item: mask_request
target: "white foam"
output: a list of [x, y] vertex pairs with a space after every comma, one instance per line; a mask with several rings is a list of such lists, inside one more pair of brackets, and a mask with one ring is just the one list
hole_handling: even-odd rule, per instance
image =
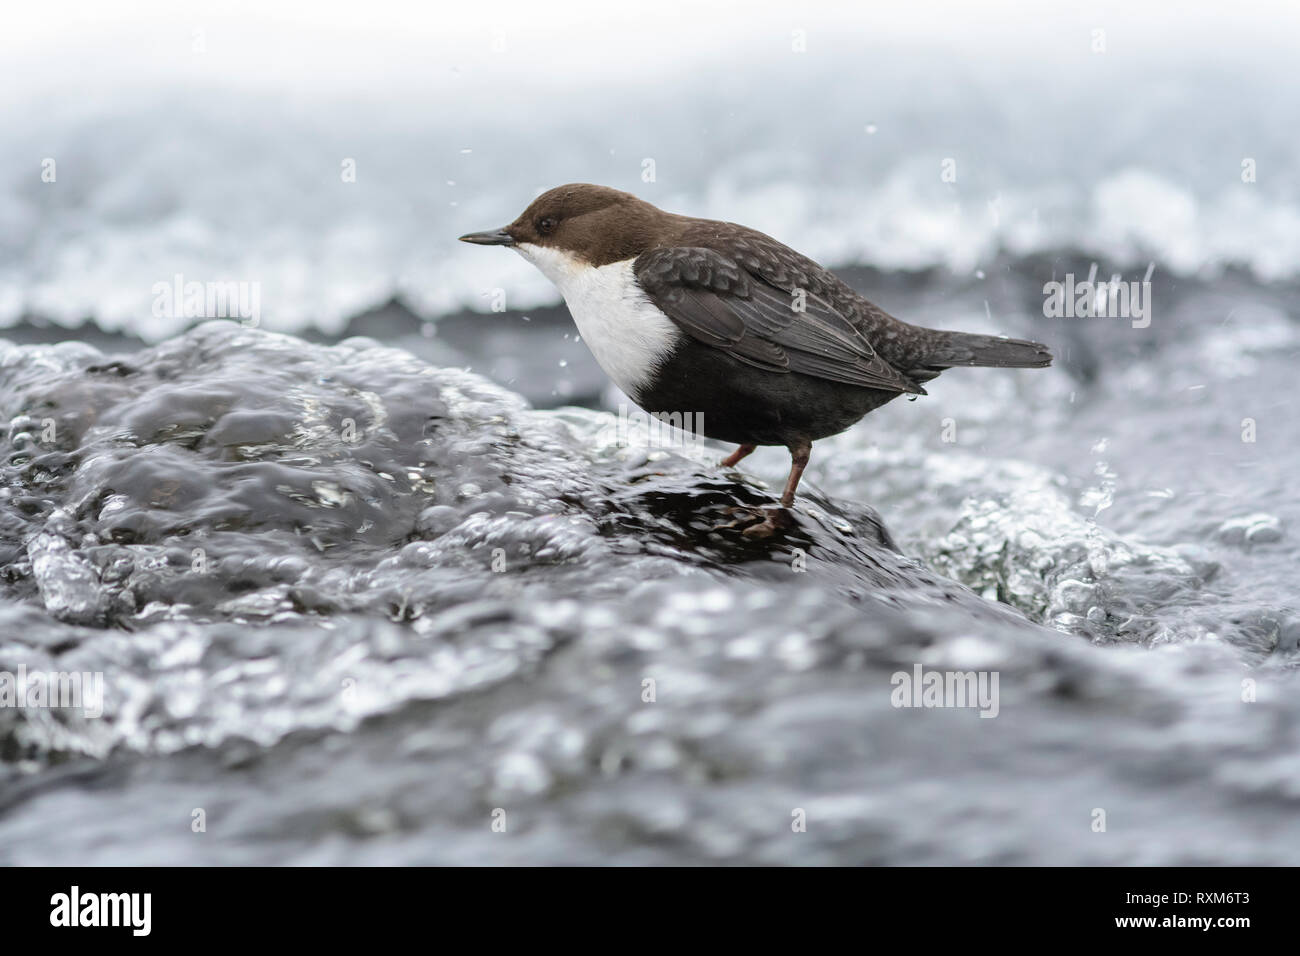
[[[549, 283], [512, 255], [456, 243], [457, 234], [503, 225], [543, 188], [574, 180], [608, 183], [678, 212], [745, 222], [831, 265], [861, 262], [898, 270], [943, 266], [964, 274], [982, 268], [1001, 248], [1019, 254], [1059, 248], [1179, 273], [1243, 264], [1265, 280], [1300, 275], [1300, 202], [1289, 171], [1300, 167], [1300, 143], [1283, 121], [1300, 88], [1293, 64], [1299, 36], [1235, 11], [1215, 32], [1170, 39], [1135, 13], [1114, 20], [1105, 56], [1088, 54], [1089, 31], [1069, 21], [1035, 19], [1003, 36], [972, 29], [983, 42], [952, 49], [900, 14], [897, 27], [916, 47], [896, 50], [885, 33], [837, 30], [850, 15], [814, 5], [804, 17], [809, 53], [792, 53], [788, 20], [761, 4], [732, 43], [675, 50], [670, 68], [654, 56], [663, 37], [649, 23], [627, 50], [612, 46], [609, 23], [595, 23], [593, 36], [559, 40], [530, 14], [503, 21], [508, 56], [493, 52], [491, 27], [466, 13], [421, 59], [364, 31], [347, 34], [347, 10], [326, 8], [286, 50], [317, 44], [335, 58], [354, 49], [365, 63], [390, 48], [393, 65], [340, 92], [348, 71], [319, 80], [265, 65], [222, 71], [226, 28], [209, 24], [207, 60], [179, 69], [174, 50], [126, 66], [143, 39], [90, 52], [122, 67], [75, 97], [43, 98], [69, 78], [63, 66], [28, 73], [24, 87], [11, 86], [0, 161], [0, 327], [34, 311], [71, 326], [85, 317], [156, 341], [192, 323], [186, 316], [154, 316], [152, 287], [180, 273], [190, 280], [260, 282], [263, 324], [276, 330], [339, 329], [349, 316], [399, 293], [428, 316], [462, 308], [529, 307], [558, 301]], [[1251, 70], [1204, 72], [1206, 42], [1224, 62], [1249, 55]], [[189, 50], [190, 25], [161, 18], [151, 30], [186, 28], [169, 40]], [[145, 85], [148, 69], [171, 70], [168, 91]], [[604, 69], [599, 85], [583, 80], [594, 48]], [[543, 36], [559, 64], [526, 55]], [[58, 182], [41, 183], [41, 162], [56, 159]], [[1254, 44], [1223, 41], [1232, 30], [1256, 32]], [[522, 61], [536, 69], [536, 83], [517, 82]], [[341, 163], [356, 160], [356, 182], [342, 181]], [[1256, 182], [1242, 182], [1243, 160], [1257, 163]], [[1167, 40], [1134, 56], [1132, 43]], [[941, 176], [951, 158], [957, 181]]]

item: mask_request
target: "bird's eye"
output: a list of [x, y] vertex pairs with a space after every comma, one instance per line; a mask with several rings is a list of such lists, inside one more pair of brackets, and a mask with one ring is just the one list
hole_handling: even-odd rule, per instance
[[537, 221], [537, 228], [540, 233], [546, 234], [551, 232], [555, 229], [557, 222], [555, 218], [551, 217], [543, 217]]

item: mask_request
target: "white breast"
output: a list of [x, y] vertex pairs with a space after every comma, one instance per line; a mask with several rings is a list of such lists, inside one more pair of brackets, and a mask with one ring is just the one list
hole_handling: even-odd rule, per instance
[[562, 294], [581, 336], [604, 371], [623, 392], [635, 398], [651, 380], [658, 366], [676, 346], [681, 336], [679, 329], [647, 298], [634, 279], [633, 258], [595, 268], [557, 250], [525, 243], [513, 247], [553, 282]]

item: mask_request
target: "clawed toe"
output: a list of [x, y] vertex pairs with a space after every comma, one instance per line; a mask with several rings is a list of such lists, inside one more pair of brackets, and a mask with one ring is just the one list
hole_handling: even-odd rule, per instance
[[743, 536], [751, 540], [768, 538], [781, 529], [792, 527], [793, 522], [789, 513], [785, 508], [766, 508], [732, 507], [727, 509], [728, 514], [737, 516], [735, 520], [716, 526], [714, 530], [725, 530], [740, 529]]
[[741, 535], [747, 539], [758, 540], [769, 538], [777, 531], [778, 527], [777, 522], [769, 515], [761, 521], [744, 528]]

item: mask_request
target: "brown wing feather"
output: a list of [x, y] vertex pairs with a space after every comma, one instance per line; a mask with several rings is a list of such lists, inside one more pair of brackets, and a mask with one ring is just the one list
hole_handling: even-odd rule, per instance
[[[638, 282], [652, 302], [692, 338], [719, 349], [748, 364], [774, 372], [796, 372], [843, 383], [900, 392], [923, 393], [923, 389], [881, 358], [858, 326], [834, 302], [836, 290], [792, 260], [787, 262], [742, 248], [737, 259], [715, 249], [698, 246], [679, 246], [648, 251], [637, 258], [634, 267]], [[807, 286], [797, 284], [799, 279], [809, 279]]]

